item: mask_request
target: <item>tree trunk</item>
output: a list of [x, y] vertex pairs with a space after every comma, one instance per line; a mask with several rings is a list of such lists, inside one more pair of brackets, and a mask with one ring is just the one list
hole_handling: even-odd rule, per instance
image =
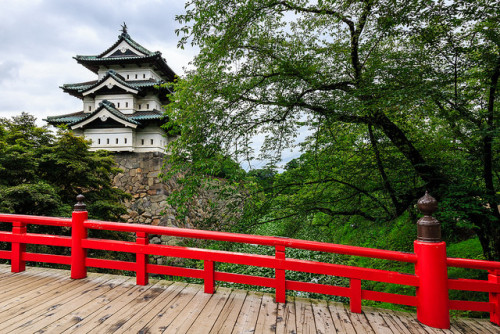
[[426, 184], [426, 189], [435, 194], [438, 193], [442, 185], [446, 183], [446, 179], [435, 167], [428, 164], [410, 140], [406, 136], [402, 130], [395, 124], [382, 112], [376, 112], [371, 118], [373, 125], [381, 129], [384, 133], [398, 149], [409, 161], [419, 176]]
[[477, 214], [470, 217], [472, 221], [478, 227], [475, 231], [478, 237], [482, 247], [484, 255], [487, 260], [496, 261], [500, 261], [500, 225], [498, 221], [491, 221], [491, 216], [486, 214]]

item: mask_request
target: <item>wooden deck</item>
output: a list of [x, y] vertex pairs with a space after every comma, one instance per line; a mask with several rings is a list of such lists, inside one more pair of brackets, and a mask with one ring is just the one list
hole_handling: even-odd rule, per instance
[[500, 333], [500, 328], [486, 320], [470, 319], [452, 319], [452, 330], [436, 330], [418, 323], [414, 314], [369, 308], [363, 308], [363, 314], [352, 314], [343, 304], [298, 298], [289, 300], [286, 305], [274, 303], [272, 295], [225, 288], [218, 288], [214, 295], [204, 294], [202, 286], [177, 282], [153, 281], [147, 286], [136, 286], [134, 278], [101, 274], [89, 274], [88, 279], [70, 280], [69, 271], [29, 267], [22, 273], [10, 274], [10, 266], [0, 265], [0, 333], [194, 333], [364, 333], [406, 333]]

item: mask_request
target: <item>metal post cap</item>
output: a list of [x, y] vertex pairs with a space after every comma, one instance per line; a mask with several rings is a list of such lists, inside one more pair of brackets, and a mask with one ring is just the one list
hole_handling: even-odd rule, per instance
[[76, 196], [77, 203], [74, 206], [74, 211], [86, 211], [86, 205], [84, 202], [85, 198], [84, 195], [80, 194]]
[[438, 203], [436, 199], [430, 195], [429, 194], [427, 190], [425, 194], [425, 195], [418, 200], [417, 205], [418, 209], [425, 215], [429, 215], [430, 216], [437, 211], [438, 207]]
[[438, 201], [433, 197], [426, 191], [425, 195], [417, 201], [417, 205], [418, 209], [424, 214], [424, 217], [420, 218], [417, 223], [417, 240], [425, 242], [441, 242], [441, 226], [438, 220], [432, 216], [436, 211], [438, 207]]

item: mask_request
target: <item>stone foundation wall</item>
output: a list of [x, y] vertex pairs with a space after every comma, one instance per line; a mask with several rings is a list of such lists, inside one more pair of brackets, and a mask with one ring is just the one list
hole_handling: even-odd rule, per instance
[[128, 213], [121, 218], [131, 223], [141, 223], [165, 226], [172, 226], [173, 221], [169, 222], [167, 216], [160, 215], [163, 209], [169, 210], [166, 200], [169, 193], [168, 185], [162, 183], [158, 176], [161, 171], [164, 156], [157, 153], [121, 153], [115, 155], [115, 160], [118, 166], [123, 172], [116, 175], [113, 181], [114, 185], [119, 188], [132, 195], [132, 199], [125, 202]]
[[[165, 155], [154, 152], [149, 153], [119, 153], [115, 154], [114, 158], [118, 166], [123, 172], [116, 175], [113, 181], [114, 185], [119, 188], [130, 194], [132, 198], [124, 203], [127, 209], [127, 214], [123, 215], [122, 219], [129, 223], [139, 223], [160, 226], [168, 226], [173, 227], [178, 225], [175, 218], [176, 214], [175, 210], [168, 204], [166, 200], [168, 196], [175, 188], [175, 181], [162, 182], [159, 176], [161, 172]], [[157, 244], [167, 244], [171, 245], [176, 243], [176, 238], [165, 236], [150, 236], [150, 243]], [[161, 264], [162, 260], [159, 256], [154, 262]]]
[[[161, 226], [194, 228], [201, 221], [215, 212], [207, 212], [207, 203], [215, 201], [215, 195], [207, 192], [194, 199], [189, 212], [183, 221], [176, 220], [177, 211], [167, 203], [167, 197], [179, 187], [175, 179], [165, 181], [160, 179], [159, 174], [161, 173], [166, 155], [155, 152], [148, 153], [115, 153], [114, 158], [118, 166], [123, 172], [116, 175], [113, 180], [113, 185], [130, 194], [132, 198], [124, 203], [128, 212], [121, 218], [128, 223], [137, 223]], [[149, 243], [172, 245], [178, 243], [180, 239], [173, 237], [151, 235]], [[159, 264], [163, 261], [163, 257], [155, 257], [155, 262]], [[226, 203], [220, 203], [222, 207], [228, 207]], [[227, 213], [216, 216], [226, 216]]]

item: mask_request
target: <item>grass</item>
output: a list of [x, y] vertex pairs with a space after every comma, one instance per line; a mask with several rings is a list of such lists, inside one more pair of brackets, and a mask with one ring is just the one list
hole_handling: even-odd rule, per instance
[[[358, 223], [356, 227], [349, 224], [341, 225], [334, 229], [322, 229], [312, 230], [312, 226], [306, 226], [296, 234], [305, 239], [398, 251], [413, 252], [413, 243], [416, 237], [416, 225], [410, 222], [408, 217], [403, 217], [397, 221], [381, 225], [375, 225], [371, 223]], [[300, 259], [362, 267], [405, 273], [414, 274], [414, 264], [344, 255], [330, 254], [303, 250], [287, 249], [287, 257]], [[447, 257], [454, 257], [474, 259], [483, 259], [482, 248], [476, 236], [467, 240], [447, 244]], [[348, 287], [349, 283], [347, 278], [320, 275], [291, 271], [287, 271], [287, 279], [308, 282]], [[414, 287], [368, 281], [362, 281], [362, 289], [405, 295], [415, 295], [416, 291]], [[217, 270], [251, 275], [273, 277], [274, 273], [271, 269], [229, 264], [219, 264]], [[450, 278], [459, 278], [487, 280], [487, 272], [483, 270], [475, 270], [460, 268], [449, 268], [448, 274]], [[450, 294], [450, 300], [488, 301], [488, 294], [484, 293], [452, 290]], [[228, 248], [223, 249], [237, 252], [273, 255], [273, 249], [268, 247], [235, 244]], [[263, 224], [250, 233], [266, 235], [279, 235], [284, 236], [285, 227], [274, 224]], [[363, 301], [363, 305], [406, 311], [415, 311], [415, 307], [371, 301]], [[304, 297], [324, 299], [335, 301], [347, 302], [347, 298], [290, 291], [286, 294]], [[452, 316], [488, 317], [487, 313], [456, 311], [451, 311]], [[274, 289], [251, 287], [252, 290], [271, 291]], [[218, 285], [235, 287], [235, 285], [219, 282]], [[221, 245], [213, 246], [219, 250]], [[237, 286], [247, 288], [249, 286]]]

